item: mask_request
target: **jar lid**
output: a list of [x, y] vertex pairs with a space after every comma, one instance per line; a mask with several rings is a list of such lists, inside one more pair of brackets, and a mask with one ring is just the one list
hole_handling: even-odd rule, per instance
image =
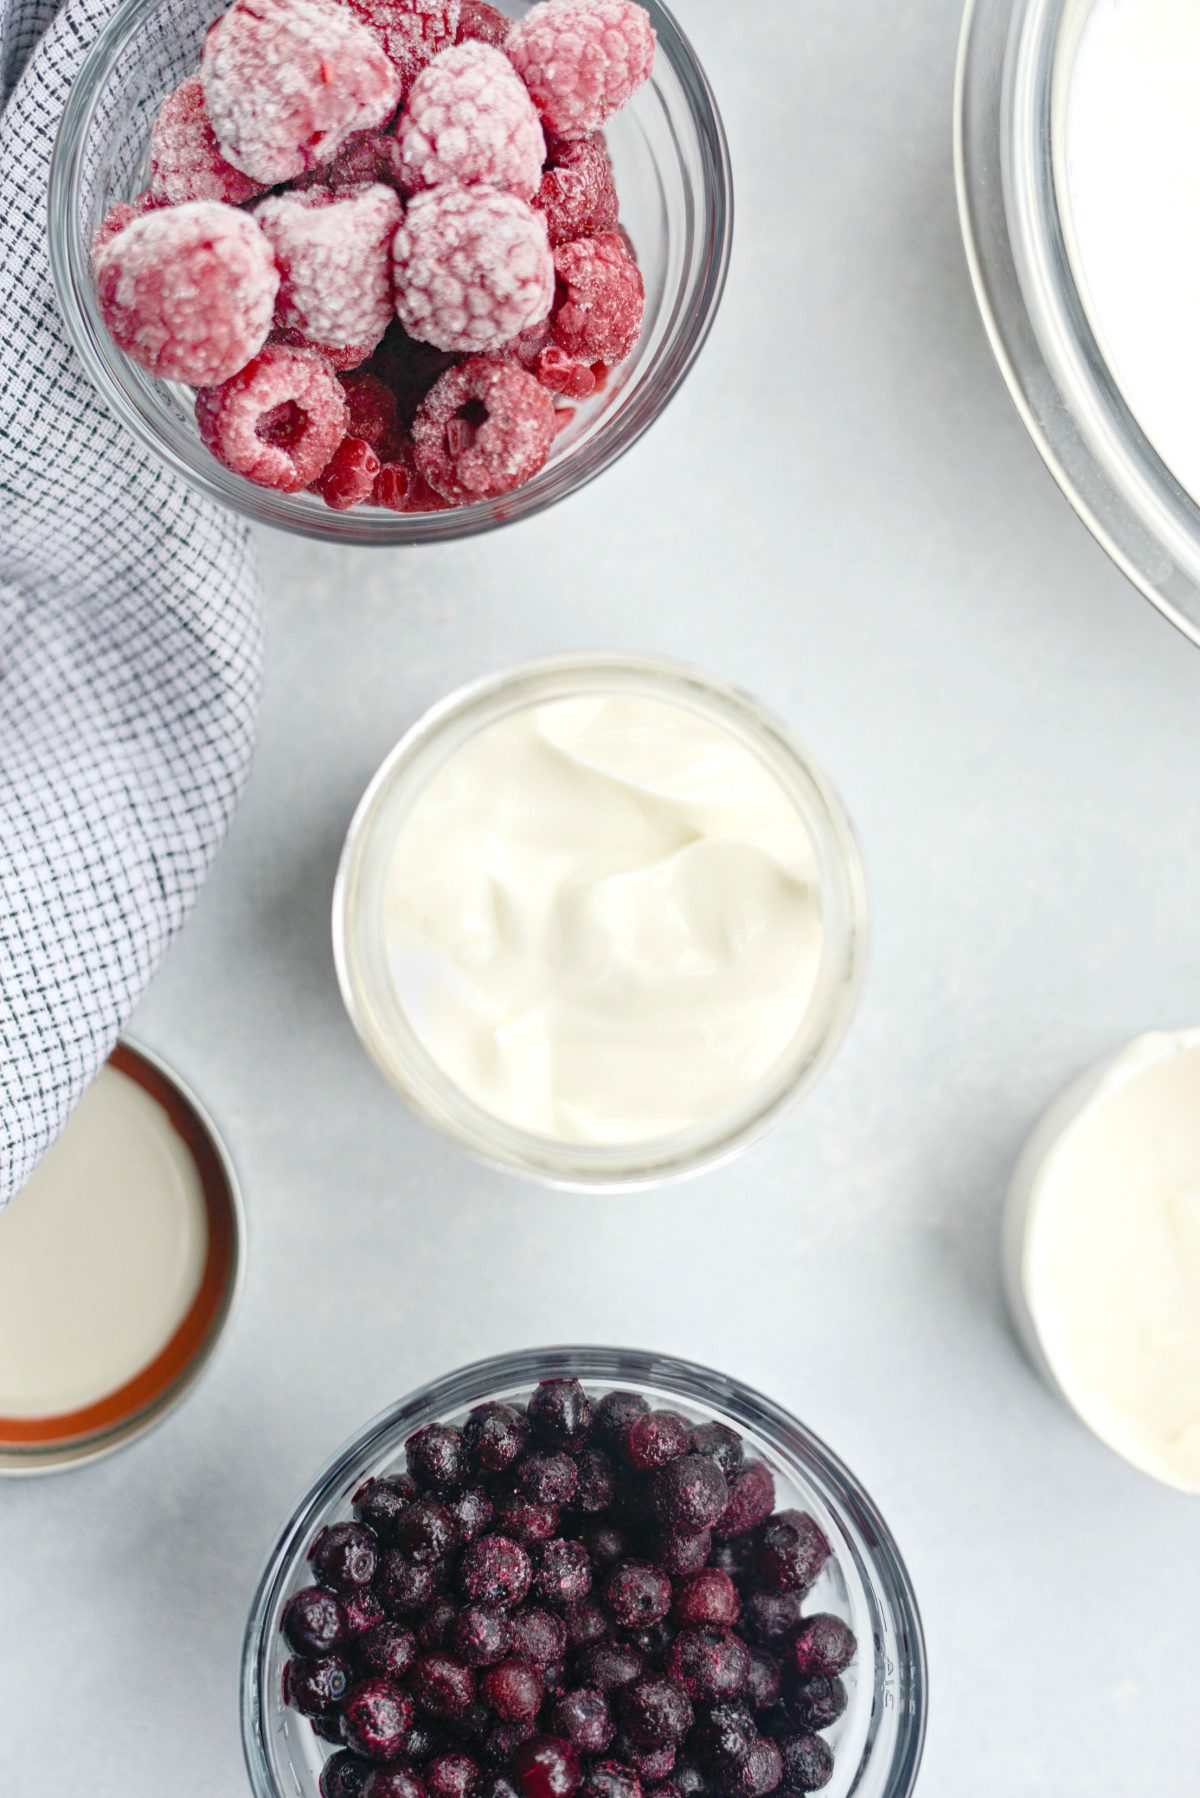
[[153, 1054], [122, 1040], [83, 1098], [58, 1141], [0, 1218], [0, 1475], [40, 1472], [81, 1464], [122, 1446], [156, 1423], [183, 1397], [212, 1353], [229, 1316], [240, 1280], [243, 1234], [240, 1199], [230, 1159], [198, 1101]]

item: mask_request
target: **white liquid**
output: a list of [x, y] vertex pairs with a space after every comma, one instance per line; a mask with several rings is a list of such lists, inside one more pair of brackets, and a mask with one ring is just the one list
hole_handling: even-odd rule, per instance
[[1143, 1037], [1104, 1069], [1093, 1085], [1069, 1098], [1059, 1132], [1037, 1175], [1030, 1202], [1023, 1270], [1026, 1296], [1049, 1363], [1065, 1392], [1096, 1432], [1132, 1462], [1158, 1477], [1200, 1495], [1200, 1035]]
[[60, 1139], [0, 1218], [0, 1416], [29, 1419], [55, 1416], [94, 1403], [135, 1377], [164, 1348], [195, 1299], [205, 1263], [208, 1234], [201, 1182], [190, 1153], [158, 1103], [128, 1076], [106, 1067], [88, 1090]]
[[1067, 180], [1078, 277], [1093, 325], [1112, 373], [1146, 434], [1183, 487], [1200, 500], [1200, 3], [1196, 0], [1096, 0], [1083, 31], [1069, 86], [1066, 131]]
[[816, 862], [808, 830], [783, 788], [759, 758], [716, 723], [657, 698], [622, 696], [560, 701], [524, 710], [481, 731], [431, 781], [401, 827], [388, 872], [384, 923], [393, 981], [413, 1028], [446, 1074], [487, 1112], [546, 1140], [616, 1145], [653, 1139], [726, 1112], [773, 1070], [800, 1027], [816, 978], [823, 939]]

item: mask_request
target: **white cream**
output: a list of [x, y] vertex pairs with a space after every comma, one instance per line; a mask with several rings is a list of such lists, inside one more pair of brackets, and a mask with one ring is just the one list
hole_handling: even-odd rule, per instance
[[161, 1106], [134, 1080], [107, 1066], [88, 1090], [61, 1137], [0, 1218], [0, 1417], [28, 1419], [59, 1416], [91, 1404], [120, 1388], [154, 1360], [170, 1339], [197, 1295], [209, 1237], [200, 1178], [191, 1155]]
[[562, 700], [528, 707], [482, 729], [430, 780], [401, 826], [388, 866], [383, 922], [393, 983], [415, 1033], [448, 1077], [487, 1112], [526, 1132], [564, 1143], [613, 1145], [649, 1141], [729, 1111], [772, 1072], [795, 1038], [813, 990], [823, 943], [814, 846], [796, 806], [764, 762], [718, 723], [673, 703], [632, 694]]
[[1071, 249], [1082, 294], [1110, 368], [1146, 434], [1182, 485], [1200, 500], [1200, 4], [1195, 0], [1095, 0], [1078, 45], [1068, 89], [1065, 142]]
[[1109, 1445], [1143, 1470], [1190, 1493], [1200, 1494], [1200, 1032], [1142, 1037], [1071, 1090], [1043, 1119], [1019, 1167], [1010, 1202], [1010, 1272], [1041, 1358], [1077, 1412]]

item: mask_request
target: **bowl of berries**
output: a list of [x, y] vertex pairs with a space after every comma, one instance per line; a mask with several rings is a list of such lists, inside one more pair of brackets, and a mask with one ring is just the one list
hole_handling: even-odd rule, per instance
[[916, 1782], [925, 1729], [926, 1671], [921, 1628], [910, 1582], [887, 1527], [851, 1473], [796, 1420], [756, 1392], [704, 1367], [635, 1351], [571, 1347], [490, 1359], [432, 1384], [374, 1420], [322, 1470], [273, 1549], [250, 1614], [243, 1661], [242, 1720], [247, 1765], [255, 1798], [767, 1798], [822, 1791], [834, 1798], [908, 1798]]
[[712, 93], [686, 37], [659, 0], [358, 0], [233, 0], [214, 23], [211, 0], [126, 0], [92, 49], [64, 110], [49, 177], [50, 252], [58, 298], [72, 341], [100, 396], [136, 437], [203, 493], [262, 522], [333, 541], [391, 544], [459, 538], [539, 511], [596, 477], [648, 428], [681, 384], [703, 345], [723, 293], [732, 229], [731, 179], [724, 135]]

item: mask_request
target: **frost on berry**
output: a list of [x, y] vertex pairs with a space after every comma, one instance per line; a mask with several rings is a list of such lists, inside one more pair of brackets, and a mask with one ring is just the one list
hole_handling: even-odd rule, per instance
[[392, 315], [391, 280], [391, 244], [403, 210], [395, 190], [380, 184], [338, 191], [318, 187], [267, 197], [253, 214], [272, 248], [281, 278], [275, 318], [281, 328], [296, 330], [312, 343], [336, 348], [363, 347], [362, 361], [382, 338]]
[[400, 79], [374, 36], [348, 9], [329, 0], [238, 0], [210, 30], [204, 44], [201, 67], [204, 101], [221, 154], [240, 171], [264, 185], [275, 185], [333, 157], [351, 133], [383, 124], [395, 110], [400, 98]]
[[94, 234], [91, 247], [93, 268], [101, 250], [135, 220], [160, 207], [161, 203], [150, 190], [146, 189], [129, 202], [118, 202], [109, 209]]
[[543, 219], [515, 195], [487, 187], [447, 186], [418, 194], [411, 202], [394, 242], [395, 305], [400, 321], [411, 336], [444, 350], [481, 351], [499, 346], [548, 315], [554, 296], [554, 267]]
[[645, 296], [643, 277], [624, 240], [618, 233], [604, 233], [559, 247], [553, 256], [559, 286], [552, 321], [552, 339], [556, 346], [578, 361], [612, 366], [629, 354], [641, 329]]
[[496, 48], [503, 49], [512, 30], [512, 21], [486, 0], [462, 0], [461, 14], [455, 41], [460, 43], [470, 40], [486, 42]]
[[98, 303], [108, 329], [119, 347], [155, 376], [207, 387], [234, 374], [263, 346], [270, 328], [279, 281], [270, 246], [252, 218], [233, 208], [213, 201], [149, 210], [107, 241], [95, 259]]
[[190, 201], [213, 200], [239, 205], [259, 195], [264, 188], [227, 162], [221, 153], [204, 104], [203, 90], [199, 76], [191, 76], [163, 101], [152, 127], [150, 155], [151, 191], [159, 202], [178, 204]]
[[400, 99], [406, 100], [416, 78], [435, 56], [455, 43], [461, 16], [461, 0], [346, 0], [353, 14], [372, 30], [395, 68], [400, 80]]
[[312, 352], [271, 344], [235, 375], [221, 384], [203, 389], [196, 397], [196, 416], [201, 438], [214, 456], [230, 469], [263, 486], [287, 492], [299, 491], [314, 482], [327, 466], [345, 435], [348, 408], [342, 387], [325, 362]]
[[579, 137], [594, 131], [628, 102], [650, 75], [655, 55], [655, 35], [647, 11], [632, 0], [541, 0], [515, 25], [506, 42], [506, 51], [529, 90], [547, 129], [564, 138]]
[[575, 140], [554, 140], [533, 205], [545, 216], [552, 248], [601, 232], [614, 230], [619, 220], [619, 204], [612, 165], [603, 137], [597, 133]]
[[412, 438], [417, 470], [444, 497], [459, 502], [499, 497], [526, 483], [544, 465], [555, 436], [556, 421], [552, 400], [536, 379], [513, 362], [476, 358], [446, 372], [432, 388], [413, 421]]
[[397, 129], [405, 189], [409, 192], [455, 183], [466, 186], [484, 184], [508, 190], [529, 201], [538, 192], [546, 150], [543, 130], [527, 91], [503, 53], [480, 42], [468, 42], [440, 53], [417, 78]]

